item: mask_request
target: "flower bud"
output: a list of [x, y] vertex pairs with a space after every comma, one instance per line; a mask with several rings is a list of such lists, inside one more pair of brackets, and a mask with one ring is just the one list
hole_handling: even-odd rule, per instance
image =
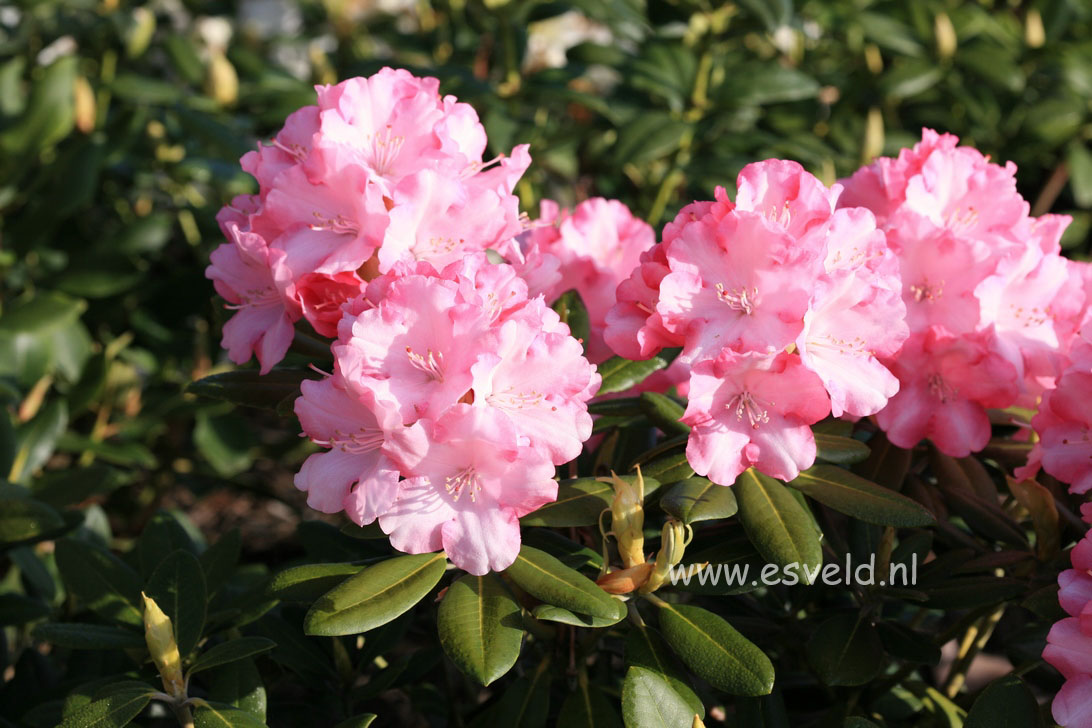
[[74, 90], [74, 115], [76, 127], [84, 134], [89, 134], [94, 130], [96, 122], [96, 101], [94, 92], [87, 79], [82, 76], [78, 76], [75, 81]]
[[1040, 48], [1045, 42], [1045, 30], [1041, 14], [1038, 9], [1032, 8], [1027, 11], [1025, 27], [1025, 41], [1029, 48]]
[[600, 480], [613, 484], [614, 494], [611, 505], [612, 524], [611, 529], [617, 539], [619, 553], [625, 568], [629, 568], [646, 562], [643, 546], [643, 509], [644, 487], [643, 478], [638, 468], [636, 479], [633, 484], [619, 477], [612, 472], [611, 478]]
[[640, 593], [647, 594], [655, 591], [667, 581], [670, 568], [680, 563], [684, 555], [685, 547], [688, 542], [688, 527], [681, 521], [671, 518], [664, 524], [661, 536], [661, 547], [657, 555], [652, 572], [644, 586], [639, 589]]
[[165, 691], [173, 697], [185, 696], [185, 684], [182, 672], [180, 653], [174, 637], [172, 623], [168, 616], [161, 610], [153, 599], [142, 593], [146, 642], [152, 658], [161, 676]]
[[653, 563], [645, 562], [632, 567], [607, 573], [599, 577], [596, 582], [603, 590], [611, 594], [626, 594], [636, 591], [646, 583], [653, 569]]
[[942, 12], [935, 17], [934, 28], [937, 51], [940, 58], [945, 59], [951, 58], [955, 54], [957, 47], [957, 35], [953, 25], [948, 15]]
[[230, 106], [236, 102], [238, 95], [238, 78], [235, 68], [222, 52], [213, 52], [210, 57], [205, 87], [206, 93], [221, 106]]

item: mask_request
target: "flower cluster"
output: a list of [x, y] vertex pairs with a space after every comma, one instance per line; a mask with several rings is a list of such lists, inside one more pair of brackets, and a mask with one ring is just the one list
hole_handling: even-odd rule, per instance
[[[1054, 720], [1064, 728], [1092, 728], [1092, 624], [1092, 531], [1073, 548], [1070, 555], [1073, 568], [1059, 574], [1059, 603], [1070, 616], [1056, 623], [1049, 632], [1042, 657], [1060, 671], [1065, 678], [1065, 683], [1053, 700], [1052, 709]], [[1092, 523], [1092, 503], [1082, 506], [1082, 514], [1086, 522]]]
[[794, 162], [773, 160], [749, 165], [739, 174], [735, 203], [718, 187], [714, 200], [689, 204], [664, 231], [662, 242], [642, 255], [640, 265], [617, 290], [618, 303], [607, 316], [606, 342], [621, 356], [646, 359], [665, 347], [682, 347], [675, 364], [690, 374], [685, 388], [690, 399], [683, 421], [693, 426], [686, 453], [695, 471], [727, 486], [750, 465], [778, 478], [791, 479], [815, 460], [815, 443], [809, 426], [828, 415], [866, 416], [881, 410], [899, 386], [880, 358], [896, 354], [907, 335], [897, 264], [869, 210], [835, 209], [840, 188], [828, 188]]
[[514, 186], [531, 161], [525, 144], [514, 149], [511, 155], [483, 163], [486, 135], [474, 109], [450, 96], [440, 97], [436, 78], [416, 78], [406, 71], [386, 68], [374, 75], [317, 88], [317, 104], [293, 112], [272, 143], [242, 157], [242, 167], [259, 181], [260, 194], [235, 198], [217, 217], [228, 242], [214, 251], [206, 274], [236, 312], [223, 329], [223, 344], [233, 362], [243, 363], [256, 354], [264, 373], [283, 358], [294, 336], [293, 323], [304, 317], [320, 335], [335, 335], [343, 302], [359, 294], [368, 278], [391, 270], [397, 263], [429, 262], [439, 269], [472, 253], [503, 245], [522, 229]]
[[973, 148], [957, 146], [958, 138], [926, 129], [920, 143], [895, 158], [880, 158], [845, 181], [839, 204], [843, 208], [864, 207], [872, 211], [899, 263], [910, 337], [898, 355], [884, 360], [898, 377], [901, 388], [876, 418], [894, 444], [907, 448], [928, 437], [941, 452], [958, 457], [983, 449], [992, 430], [986, 410], [1021, 404], [1034, 407], [1036, 398], [1052, 385], [1066, 363], [1065, 356], [1085, 305], [1081, 267], [1061, 257], [1059, 240], [1070, 218], [1056, 215], [1031, 218], [1028, 204], [1016, 190], [1014, 165], [998, 166]]
[[540, 297], [528, 299], [526, 285], [509, 265], [489, 263], [483, 252], [453, 263], [439, 273], [428, 263], [401, 264], [370, 282], [361, 298], [349, 304], [338, 326], [333, 375], [321, 381], [305, 381], [295, 409], [308, 437], [328, 449], [310, 456], [296, 477], [296, 486], [308, 493], [308, 504], [324, 513], [344, 510], [359, 525], [377, 520], [397, 549], [414, 554], [444, 549], [455, 564], [475, 575], [506, 568], [514, 560], [520, 545], [519, 517], [556, 498], [555, 466], [576, 458], [593, 425], [585, 404], [599, 387], [599, 377], [568, 329]]

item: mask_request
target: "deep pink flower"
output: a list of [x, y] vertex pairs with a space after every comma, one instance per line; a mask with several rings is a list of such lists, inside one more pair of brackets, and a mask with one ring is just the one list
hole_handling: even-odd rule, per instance
[[810, 425], [829, 415], [829, 401], [820, 378], [803, 366], [799, 357], [784, 353], [769, 357], [756, 353], [736, 354], [726, 349], [714, 360], [704, 360], [693, 368], [690, 381], [689, 403], [682, 421], [693, 426], [687, 448], [687, 459], [696, 472], [722, 485], [731, 485], [741, 472], [752, 466], [776, 478], [791, 480], [815, 461], [816, 449]]
[[[1056, 623], [1049, 632], [1042, 657], [1059, 671], [1067, 679], [1051, 705], [1054, 718], [1062, 728], [1092, 728], [1092, 533], [1088, 533], [1072, 550], [1070, 556], [1073, 568], [1059, 574], [1059, 603], [1070, 616]], [[1092, 520], [1092, 504], [1083, 504], [1082, 514], [1086, 522]]]
[[1015, 401], [1019, 390], [1018, 372], [997, 350], [996, 338], [992, 330], [956, 337], [934, 326], [923, 333], [912, 335], [889, 366], [901, 383], [900, 390], [877, 415], [877, 422], [886, 432], [891, 442], [900, 447], [912, 448], [923, 438], [928, 438], [943, 452], [954, 457], [961, 457], [982, 449], [989, 440], [991, 429], [986, 409], [1008, 407]]
[[1092, 369], [1073, 369], [1065, 373], [1058, 381], [1056, 388], [1044, 393], [1038, 412], [1032, 419], [1032, 425], [1040, 438], [1037, 447], [1042, 467], [1049, 474], [1070, 485], [1071, 493], [1085, 493], [1092, 489], [1092, 413], [1086, 404], [1092, 396]]

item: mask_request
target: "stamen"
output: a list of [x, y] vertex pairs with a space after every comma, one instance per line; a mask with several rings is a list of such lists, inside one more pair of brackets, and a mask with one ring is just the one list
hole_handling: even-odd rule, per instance
[[926, 277], [921, 284], [910, 285], [909, 289], [913, 296], [915, 301], [921, 303], [921, 302], [932, 303], [941, 298], [943, 293], [945, 282], [942, 280], [932, 285]]
[[385, 440], [382, 430], [370, 430], [366, 428], [360, 428], [357, 432], [345, 433], [340, 430], [334, 430], [334, 436], [328, 440], [312, 439], [318, 445], [340, 450], [350, 454], [364, 454], [380, 448]]
[[730, 411], [734, 410], [737, 420], [743, 421], [745, 414], [752, 429], [758, 430], [761, 424], [769, 423], [769, 414], [767, 409], [761, 409], [757, 398], [747, 391], [743, 391], [731, 399], [726, 407]]
[[423, 356], [413, 351], [408, 345], [405, 350], [411, 364], [427, 374], [435, 381], [443, 381], [443, 357], [442, 353], [433, 352], [430, 348], [427, 351], [427, 355]]
[[934, 373], [929, 376], [928, 381], [930, 392], [933, 396], [943, 403], [955, 398], [958, 393], [958, 391], [949, 386], [939, 374]]
[[758, 292], [756, 287], [753, 287], [749, 290], [742, 287], [727, 291], [722, 283], [717, 283], [715, 287], [717, 298], [728, 305], [732, 309], [740, 312], [745, 315], [749, 315], [753, 313], [757, 300]]
[[461, 496], [464, 489], [469, 489], [470, 497], [472, 502], [476, 501], [476, 495], [481, 489], [481, 485], [476, 470], [473, 466], [469, 466], [453, 476], [444, 477], [444, 486], [447, 493], [451, 495], [454, 502], [457, 502]]

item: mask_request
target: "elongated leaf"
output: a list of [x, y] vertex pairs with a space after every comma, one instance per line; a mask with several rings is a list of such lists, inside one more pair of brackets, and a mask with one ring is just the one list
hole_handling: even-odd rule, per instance
[[66, 587], [88, 608], [105, 617], [143, 627], [142, 612], [137, 606], [141, 589], [140, 579], [136, 572], [107, 551], [87, 543], [64, 539], [57, 543], [55, 555], [58, 568]]
[[177, 550], [185, 550], [196, 556], [197, 550], [192, 539], [178, 520], [170, 513], [162, 511], [155, 514], [145, 527], [137, 542], [137, 553], [139, 558], [141, 573], [145, 578], [150, 577], [160, 563]]
[[935, 518], [919, 503], [896, 492], [878, 485], [837, 466], [819, 464], [801, 473], [789, 485], [810, 497], [838, 511], [872, 524], [902, 527], [923, 527], [935, 523]]
[[8, 545], [32, 541], [46, 537], [64, 527], [65, 522], [59, 513], [48, 505], [27, 495], [22, 489], [15, 486], [5, 485], [0, 487], [0, 545]]
[[335, 728], [368, 728], [378, 715], [371, 713], [365, 713], [347, 719], [336, 725]]
[[25, 624], [49, 616], [52, 610], [49, 605], [39, 598], [33, 598], [19, 594], [10, 593], [8, 594], [0, 594], [0, 627]]
[[207, 549], [198, 557], [205, 575], [207, 588], [210, 596], [214, 594], [227, 582], [237, 566], [241, 548], [241, 532], [236, 528], [220, 537], [217, 542]]
[[622, 728], [622, 723], [612, 701], [607, 699], [601, 690], [584, 679], [579, 679], [575, 691], [570, 693], [563, 702], [558, 717], [558, 725], [575, 728]]
[[572, 527], [592, 525], [598, 522], [599, 517], [604, 509], [609, 508], [613, 493], [611, 485], [593, 478], [581, 478], [559, 482], [558, 495], [556, 500], [521, 518], [521, 525], [530, 526]]
[[598, 365], [597, 369], [602, 378], [602, 383], [597, 396], [615, 392], [625, 391], [638, 384], [654, 372], [667, 366], [669, 362], [657, 356], [644, 361], [632, 361], [616, 356]]
[[266, 409], [275, 410], [280, 402], [290, 396], [299, 394], [300, 384], [304, 379], [314, 379], [319, 375], [309, 370], [275, 369], [262, 376], [257, 370], [238, 370], [212, 375], [191, 383], [187, 388], [187, 392], [200, 396], [224, 400], [237, 404]]
[[447, 654], [460, 669], [483, 685], [488, 685], [511, 669], [519, 655], [523, 633], [519, 606], [495, 575], [466, 575], [453, 582], [443, 597], [437, 612], [437, 626], [441, 645]]
[[844, 437], [828, 433], [815, 432], [814, 437], [816, 445], [818, 459], [837, 464], [854, 464], [867, 460], [871, 452], [865, 443], [850, 437]]
[[685, 451], [664, 456], [642, 466], [642, 472], [646, 478], [646, 484], [649, 479], [653, 479], [663, 484], [672, 484], [692, 477], [696, 474], [686, 458]]
[[436, 585], [445, 570], [446, 560], [442, 553], [400, 556], [377, 564], [350, 578], [317, 600], [305, 616], [305, 633], [313, 635], [335, 636], [365, 632], [387, 623], [410, 609]]
[[624, 619], [627, 613], [626, 605], [620, 600], [615, 599], [617, 612], [609, 618], [597, 617], [576, 613], [556, 606], [545, 604], [538, 605], [531, 611], [536, 619], [589, 628], [600, 628], [614, 625]]
[[265, 722], [249, 712], [230, 705], [219, 703], [206, 703], [201, 707], [197, 708], [194, 712], [194, 724], [196, 728], [266, 728]]
[[217, 645], [201, 654], [193, 663], [188, 671], [192, 674], [239, 660], [245, 659], [271, 650], [276, 647], [276, 643], [268, 638], [251, 636], [237, 638]]
[[1038, 704], [1032, 692], [1024, 681], [1013, 675], [1006, 675], [995, 680], [986, 687], [977, 698], [971, 708], [964, 723], [964, 728], [1004, 728], [1008, 727], [1035, 728], [1041, 725]]
[[801, 579], [807, 584], [808, 572], [814, 573], [822, 562], [822, 549], [810, 516], [781, 483], [752, 469], [741, 473], [734, 486], [739, 507], [739, 517], [751, 542], [768, 561], [783, 567], [793, 564], [799, 569]]
[[590, 326], [588, 312], [584, 303], [576, 289], [571, 289], [562, 294], [553, 305], [553, 309], [558, 313], [562, 322], [568, 325], [572, 336], [583, 343], [586, 348], [589, 337]]
[[626, 726], [632, 728], [690, 728], [693, 724], [694, 712], [689, 704], [678, 694], [661, 674], [639, 666], [632, 666], [627, 670], [622, 687], [622, 710]]
[[685, 411], [683, 406], [665, 395], [653, 392], [643, 392], [639, 398], [640, 408], [653, 424], [667, 435], [687, 434], [690, 430], [689, 426], [679, 421]]
[[290, 601], [299, 601], [312, 602], [335, 587], [363, 570], [365, 566], [349, 563], [324, 563], [322, 564], [308, 564], [290, 568], [280, 572], [274, 576], [268, 588], [268, 593], [275, 598]]
[[11, 474], [13, 482], [22, 483], [32, 474], [42, 467], [54, 453], [59, 439], [64, 432], [68, 422], [67, 406], [64, 400], [56, 400], [48, 404], [29, 422], [19, 427], [17, 431], [19, 444], [15, 459], [16, 467]]
[[807, 655], [812, 666], [827, 685], [860, 685], [869, 681], [877, 675], [883, 664], [883, 647], [874, 627], [859, 614], [846, 612], [835, 616], [820, 624], [807, 644]]
[[673, 604], [658, 602], [661, 628], [666, 641], [691, 671], [718, 689], [734, 695], [753, 696], [769, 694], [772, 689], [774, 680], [774, 668], [768, 657], [756, 646], [745, 638], [722, 618], [700, 607]]
[[127, 725], [141, 713], [151, 700], [154, 691], [150, 689], [131, 688], [91, 702], [66, 717], [56, 728], [120, 728]]
[[695, 476], [674, 485], [660, 500], [660, 505], [666, 512], [687, 523], [726, 518], [734, 516], [738, 509], [735, 495], [730, 487], [721, 486], [703, 477]]
[[62, 647], [73, 649], [113, 649], [140, 648], [145, 646], [145, 636], [136, 630], [117, 626], [80, 623], [49, 623], [38, 625], [33, 632], [34, 638]]
[[[685, 703], [689, 715], [697, 714], [704, 719], [705, 713], [704, 705], [690, 686], [689, 678], [667, 646], [662, 637], [649, 626], [639, 626], [630, 630], [625, 640], [625, 660], [627, 666], [643, 668], [653, 673], [666, 682], [669, 686]], [[627, 714], [624, 706], [623, 715]]]
[[612, 618], [618, 611], [614, 599], [588, 578], [562, 564], [559, 560], [540, 550], [524, 545], [514, 563], [504, 573], [529, 594], [547, 604], [595, 617]]
[[260, 674], [252, 658], [244, 658], [212, 669], [204, 679], [205, 684], [210, 684], [209, 696], [211, 700], [243, 710], [263, 720], [267, 717], [267, 693]]
[[173, 552], [156, 567], [147, 584], [146, 592], [171, 620], [179, 650], [183, 657], [188, 656], [196, 646], [203, 632], [206, 617], [207, 597], [204, 573], [197, 558], [186, 551], [178, 550]]

